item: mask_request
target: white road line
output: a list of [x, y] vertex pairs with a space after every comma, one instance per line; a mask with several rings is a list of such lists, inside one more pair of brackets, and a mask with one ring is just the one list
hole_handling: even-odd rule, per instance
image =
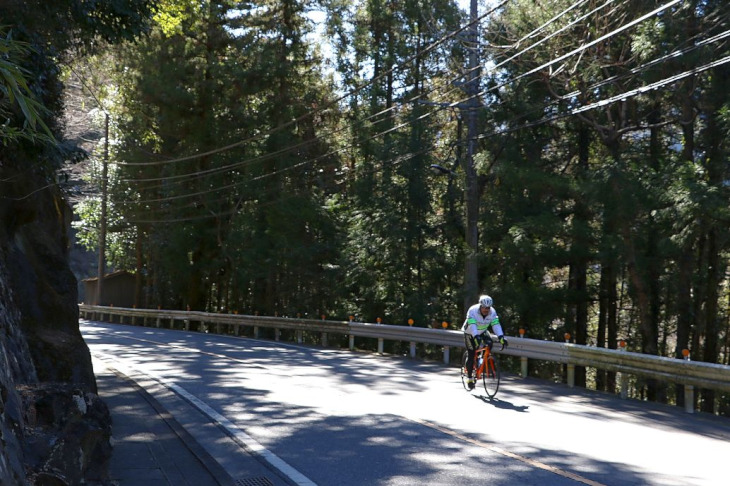
[[130, 366], [122, 362], [113, 356], [103, 353], [93, 352], [94, 356], [107, 362], [112, 362], [117, 370], [141, 386], [140, 382], [133, 377], [133, 373], [139, 373], [154, 380], [173, 391], [194, 406], [218, 425], [223, 428], [230, 437], [252, 454], [260, 457], [293, 482], [300, 486], [318, 486], [310, 479], [270, 451], [223, 416], [194, 395], [175, 383], [161, 376], [152, 375]]

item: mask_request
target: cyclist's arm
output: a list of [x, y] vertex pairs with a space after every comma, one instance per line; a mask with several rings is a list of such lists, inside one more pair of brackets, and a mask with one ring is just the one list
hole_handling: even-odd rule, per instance
[[503, 336], [504, 332], [499, 322], [498, 318], [494, 320], [490, 330], [491, 333], [497, 336]]
[[504, 332], [497, 316], [491, 323], [490, 329], [490, 333], [494, 334], [496, 341], [502, 344], [502, 347], [509, 345], [507, 341], [504, 337]]

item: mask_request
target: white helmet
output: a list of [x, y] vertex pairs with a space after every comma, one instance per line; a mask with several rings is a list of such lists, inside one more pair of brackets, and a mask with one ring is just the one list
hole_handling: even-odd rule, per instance
[[479, 299], [479, 304], [482, 306], [487, 307], [491, 307], [493, 303], [493, 299], [490, 296], [486, 295], [481, 295]]

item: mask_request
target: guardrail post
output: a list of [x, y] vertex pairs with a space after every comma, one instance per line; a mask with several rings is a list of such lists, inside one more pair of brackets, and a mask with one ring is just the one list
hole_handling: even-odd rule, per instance
[[[328, 345], [328, 336], [326, 332], [322, 332], [322, 345], [323, 347], [327, 347]], [[321, 315], [321, 320], [324, 321], [326, 316], [325, 315]]]
[[[450, 361], [450, 347], [448, 346], [444, 346], [444, 363], [448, 365]], [[445, 331], [448, 327], [448, 322], [444, 321], [442, 323], [442, 327]]]
[[298, 344], [302, 344], [303, 342], [303, 332], [302, 330], [298, 330], [296, 333], [297, 341]]
[[574, 387], [575, 383], [575, 365], [571, 364], [567, 364], [567, 383], [570, 388]]
[[[410, 350], [410, 354], [411, 358], [415, 358], [416, 354], [416, 343], [412, 341], [409, 344]], [[407, 324], [411, 327], [412, 327], [414, 323], [414, 319], [408, 319]], [[378, 318], [376, 322], [380, 323], [380, 318]]]
[[[628, 399], [628, 377], [627, 373], [621, 372], [619, 380], [620, 380], [620, 395], [622, 399]], [[627, 344], [625, 340], [619, 340], [619, 350], [625, 353]]]
[[[567, 383], [570, 388], [574, 387], [575, 383], [575, 364], [567, 364]], [[565, 343], [570, 343], [570, 339], [571, 337], [570, 333], [564, 333]]]
[[684, 385], [684, 396], [685, 412], [690, 413], [690, 414], [694, 413], [694, 385]]
[[383, 352], [384, 346], [384, 339], [382, 338], [378, 338], [378, 354], [382, 355], [384, 351]]
[[184, 329], [185, 331], [189, 331], [189, 327], [190, 321], [188, 319], [184, 319]]
[[[686, 384], [684, 386], [684, 402], [685, 412], [690, 413], [694, 413], [694, 386]], [[686, 361], [690, 361], [690, 353], [688, 349], [683, 349], [682, 353]]]
[[[523, 355], [520, 359], [521, 365], [521, 377], [525, 379], [528, 375], [528, 358], [524, 356]], [[524, 338], [526, 331], [524, 328], [520, 328], [519, 331], [520, 338]]]
[[[254, 338], [257, 339], [259, 338], [259, 326], [254, 326]], [[276, 337], [277, 342], [278, 340], [278, 330], [277, 328]]]
[[[350, 334], [349, 337], [349, 347], [350, 351], [353, 351], [355, 347], [354, 335]], [[352, 315], [349, 316], [349, 321], [350, 323], [354, 322], [354, 316]]]

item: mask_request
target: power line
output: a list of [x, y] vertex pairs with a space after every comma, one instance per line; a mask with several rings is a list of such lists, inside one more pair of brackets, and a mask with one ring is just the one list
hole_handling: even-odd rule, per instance
[[[692, 69], [640, 88], [635, 89], [617, 96], [568, 111], [564, 113], [546, 117], [540, 120], [509, 129], [493, 131], [489, 134], [484, 134], [478, 137], [481, 139], [513, 132], [559, 120], [601, 107], [611, 103], [625, 100], [651, 90], [657, 89], [685, 78], [708, 70], [730, 62], [730, 55], [723, 58]], [[219, 217], [235, 214], [239, 210], [235, 209], [227, 212], [181, 218], [158, 220], [147, 220], [129, 221], [135, 224], [170, 223], [189, 221]], [[430, 152], [434, 144], [414, 154], [410, 154], [392, 159], [387, 162], [400, 163], [422, 154]], [[267, 176], [260, 176], [253, 180], [257, 180]]]
[[685, 78], [689, 77], [730, 62], [730, 55], [723, 58], [704, 65], [664, 79], [643, 87], [637, 88], [608, 99], [602, 100], [558, 114], [546, 117], [520, 126], [502, 130], [496, 130], [488, 134], [483, 134], [478, 138], [486, 138], [522, 130], [562, 119], [617, 102], [622, 101], [646, 92], [657, 89]]
[[[242, 203], [260, 201], [262, 193], [257, 193], [255, 198], [249, 199], [238, 198], [239, 200], [233, 209], [223, 212], [177, 218], [171, 218], [151, 220], [139, 220], [131, 219], [125, 220], [131, 224], [151, 224], [174, 223], [186, 222], [234, 215], [238, 212], [238, 208]], [[396, 156], [384, 162], [388, 163], [395, 167], [396, 166], [414, 158], [428, 153], [434, 148], [435, 143], [425, 147], [418, 151]], [[277, 200], [263, 203], [257, 202], [257, 207], [270, 206], [294, 198], [300, 194], [295, 193], [282, 193]], [[263, 192], [263, 196], [277, 193], [277, 189], [273, 188], [267, 192]], [[343, 172], [342, 174], [345, 179], [354, 175], [354, 170], [353, 173]], [[262, 179], [269, 175], [264, 175], [256, 178], [251, 182]], [[377, 170], [374, 166], [368, 173], [373, 173]], [[224, 201], [223, 199], [218, 199], [212, 203]], [[338, 185], [341, 183], [334, 183]]]
[[497, 85], [489, 88], [480, 92], [476, 96], [481, 96], [492, 91], [497, 90], [532, 74], [534, 74], [555, 64], [571, 57], [630, 28], [682, 1], [683, 0], [672, 0], [667, 3], [640, 17], [608, 33], [569, 52], [542, 64], [530, 70]]
[[571, 110], [570, 114], [574, 115], [623, 100], [667, 85], [688, 77], [722, 65], [730, 62], [730, 55], [723, 58], [704, 65], [698, 68], [695, 68], [657, 82], [641, 87], [629, 91], [618, 95], [589, 104], [589, 105]]
[[[213, 168], [202, 171], [161, 177], [140, 179], [141, 178], [121, 179], [121, 181], [132, 182], [153, 182], [164, 181], [168, 183], [172, 180], [184, 179], [187, 181], [192, 177], [197, 177], [227, 171], [283, 154], [315, 142], [320, 139], [312, 139], [290, 147], [286, 147], [275, 152], [261, 155], [257, 157], [225, 166]], [[516, 42], [517, 46], [524, 40], [543, 30], [550, 25], [573, 9], [582, 4], [588, 0], [580, 0], [575, 3], [537, 28]], [[494, 69], [519, 55], [521, 55], [540, 44], [543, 40], [524, 49], [514, 56], [498, 65]], [[375, 117], [379, 116], [397, 108], [397, 105], [369, 116], [366, 121]], [[426, 93], [420, 93], [402, 104], [407, 104], [416, 101], [434, 90], [431, 90]], [[482, 19], [504, 5], [507, 2], [503, 2], [479, 18]], [[597, 11], [614, 0], [610, 0], [600, 7], [579, 18], [580, 19], [584, 18], [588, 15]], [[384, 135], [388, 133], [393, 129], [389, 129], [377, 135]], [[575, 25], [576, 19], [569, 24], [569, 26]], [[453, 91], [457, 88], [453, 88], [443, 96]], [[565, 27], [557, 31], [560, 32], [566, 29]], [[433, 44], [439, 44], [440, 40]], [[336, 133], [341, 130], [337, 130], [332, 133]], [[552, 34], [549, 38], [556, 34]], [[402, 123], [399, 127], [403, 127]]]
[[[617, 96], [568, 111], [564, 113], [546, 117], [538, 121], [525, 124], [519, 127], [495, 131], [490, 134], [481, 135], [480, 138], [504, 134], [547, 123], [571, 116], [619, 101], [671, 84], [689, 76], [694, 75], [730, 62], [730, 55], [723, 58], [692, 69], [640, 88], [635, 89]], [[132, 221], [133, 223], [142, 224], [191, 221], [231, 215], [237, 213], [237, 208], [228, 212], [218, 213], [165, 220], [146, 220]], [[389, 160], [394, 164], [398, 164], [417, 156], [430, 152], [435, 145], [434, 144], [414, 154], [408, 154]], [[729, 34], [726, 32], [714, 38], [724, 38]], [[267, 176], [260, 176], [253, 180], [261, 179]], [[240, 206], [240, 202], [236, 206]]]
[[[627, 25], [615, 30], [611, 33], [607, 34], [589, 45], [582, 46], [579, 50], [582, 50], [587, 48], [599, 41], [604, 40], [609, 37], [640, 21], [657, 12], [666, 8], [677, 2], [671, 2], [650, 13], [639, 19], [638, 19]], [[292, 167], [279, 170], [275, 173], [272, 173], [262, 177], [271, 176], [286, 170], [300, 167], [313, 162], [322, 158], [331, 156], [341, 151], [352, 147], [354, 144], [347, 147], [334, 151], [328, 153], [318, 157], [304, 161]], [[233, 184], [219, 188], [213, 189], [190, 195], [188, 196], [197, 196], [219, 191], [223, 189], [234, 187], [238, 185], [247, 183], [247, 181], [242, 182], [237, 184]], [[410, 120], [397, 126], [368, 138], [370, 140], [376, 137], [381, 136], [391, 131], [399, 129], [413, 122]], [[570, 53], [558, 59], [563, 59], [570, 55], [574, 55], [578, 51], [578, 48]], [[419, 119], [423, 119], [428, 116], [430, 116], [435, 112], [431, 112], [421, 116]], [[154, 200], [149, 200], [146, 202], [154, 202], [163, 201], [167, 199], [158, 199]], [[291, 147], [283, 150], [279, 152], [285, 152], [291, 150]], [[180, 197], [177, 196], [170, 198], [166, 200], [177, 199]], [[543, 67], [551, 63], [558, 62], [554, 60], [549, 63], [544, 64]], [[587, 106], [581, 109], [583, 110], [592, 109]], [[658, 63], [661, 59], [653, 61], [653, 63]], [[269, 154], [268, 154], [262, 158], [264, 159], [268, 156], [274, 156]], [[358, 142], [361, 143], [365, 141], [363, 140]], [[669, 55], [663, 57], [668, 58]], [[671, 79], [667, 82], [672, 82]], [[437, 112], [441, 110], [434, 110]], [[253, 179], [258, 180], [259, 178]]]
[[356, 94], [375, 82], [384, 78], [403, 66], [408, 64], [436, 48], [448, 40], [455, 37], [475, 23], [494, 12], [509, 2], [511, 0], [503, 0], [499, 4], [491, 9], [486, 13], [456, 30], [438, 39], [422, 50], [412, 55], [399, 64], [389, 69], [372, 79], [354, 88], [347, 93], [326, 104], [321, 108], [305, 114], [280, 126], [267, 130], [247, 139], [201, 153], [164, 161], [142, 162], [116, 162], [116, 165], [139, 166], [162, 165], [190, 160], [211, 155], [237, 147], [249, 142], [265, 137], [298, 123], [307, 118], [320, 113], [336, 105], [341, 101]]

